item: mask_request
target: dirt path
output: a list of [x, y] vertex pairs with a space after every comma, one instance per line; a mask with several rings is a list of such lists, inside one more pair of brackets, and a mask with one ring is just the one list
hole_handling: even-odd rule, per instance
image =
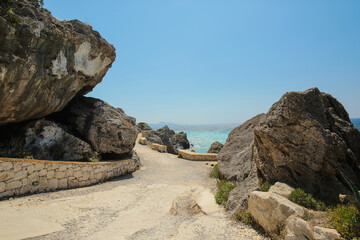
[[[210, 169], [204, 163], [188, 161], [169, 154], [155, 152], [145, 146], [137, 145], [136, 149], [143, 165], [140, 170], [129, 176], [99, 185], [84, 188], [40, 194], [0, 202], [0, 239], [77, 239], [171, 239], [264, 239], [252, 229], [228, 219], [223, 208], [217, 205], [214, 200], [216, 181], [207, 177]], [[170, 208], [175, 207], [172, 212], [174, 215], [170, 214]]]

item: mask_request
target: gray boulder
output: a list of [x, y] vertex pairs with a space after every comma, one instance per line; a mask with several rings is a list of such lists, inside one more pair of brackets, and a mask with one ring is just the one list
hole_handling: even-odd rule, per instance
[[31, 156], [36, 159], [51, 160], [78, 161], [87, 161], [95, 156], [95, 154], [90, 145], [84, 141], [74, 136], [63, 126], [47, 120], [42, 119], [29, 122], [28, 123], [14, 124], [0, 127], [1, 134], [0, 137], [0, 156], [5, 157], [27, 158]]
[[135, 123], [135, 118], [127, 116], [122, 110], [115, 108], [103, 101], [98, 99], [87, 97], [77, 97], [71, 101], [67, 107], [62, 111], [51, 116], [52, 118], [70, 128], [73, 132], [77, 133], [79, 137], [89, 143], [93, 149], [99, 153], [105, 158], [117, 158], [117, 155], [130, 154], [135, 145], [137, 135], [137, 131]]
[[36, 121], [29, 124], [26, 129], [25, 136], [24, 152], [28, 152], [32, 154], [35, 159], [55, 160], [74, 161], [86, 161], [94, 156], [94, 153], [90, 145], [82, 140], [70, 134], [57, 124], [55, 123], [41, 119]]
[[208, 151], [206, 152], [209, 153], [219, 153], [223, 147], [224, 145], [217, 141], [215, 141], [210, 147]]
[[38, 1], [24, 0], [14, 0], [10, 1], [2, 1], [0, 9], [0, 92], [0, 125], [43, 117], [62, 109], [77, 95], [83, 95], [91, 91], [102, 79], [115, 60], [115, 48], [104, 39], [92, 27], [77, 20], [71, 21], [61, 21], [53, 17], [39, 6]]
[[303, 92], [289, 92], [283, 95], [279, 101], [273, 104], [259, 128], [255, 130], [255, 146], [258, 153], [255, 159], [260, 177], [271, 182], [281, 181], [295, 187], [300, 187], [316, 196], [328, 201], [338, 201], [339, 194], [346, 194], [350, 192], [349, 187], [340, 174], [344, 174], [360, 189], [360, 132], [353, 126], [345, 109], [335, 98], [328, 94], [320, 92], [316, 87]]
[[167, 147], [167, 152], [173, 154], [178, 154], [178, 149], [186, 149], [190, 147], [190, 145], [185, 132], [176, 133], [172, 130], [166, 125], [165, 126], [155, 131], [153, 130], [149, 131], [145, 131], [145, 135], [148, 142], [153, 143], [155, 143], [168, 146]]
[[254, 129], [265, 119], [265, 114], [260, 114], [247, 121], [238, 127], [231, 131], [226, 142], [221, 150], [218, 154], [218, 164], [220, 177], [236, 183], [237, 187], [230, 192], [227, 208], [230, 210], [236, 210], [240, 208], [245, 209], [247, 208], [247, 203], [250, 196], [250, 193], [258, 188], [258, 180], [255, 160], [256, 150], [254, 147]]
[[163, 144], [161, 139], [156, 133], [156, 131], [152, 130], [148, 131], [147, 132], [146, 130], [145, 135], [147, 142], [160, 144], [161, 145]]
[[148, 124], [144, 122], [141, 122], [137, 124], [137, 129], [138, 127], [139, 132], [144, 131], [149, 131], [153, 130]]
[[161, 139], [162, 140], [162, 144], [167, 146], [167, 152], [173, 154], [178, 154], [178, 152], [176, 148], [172, 143], [171, 140], [175, 133], [173, 130], [169, 129], [169, 128], [166, 124], [165, 126], [157, 130], [156, 133]]
[[187, 134], [183, 132], [178, 132], [180, 133], [175, 133], [171, 138], [171, 142], [173, 146], [177, 149], [186, 149], [190, 148], [190, 144], [187, 138]]

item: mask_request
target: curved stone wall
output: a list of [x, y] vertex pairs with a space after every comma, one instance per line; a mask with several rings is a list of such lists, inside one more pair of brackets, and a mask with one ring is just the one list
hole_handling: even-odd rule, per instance
[[139, 160], [134, 158], [119, 161], [99, 162], [75, 162], [53, 161], [42, 160], [22, 159], [0, 158], [0, 199], [8, 197], [55, 190], [73, 188], [87, 186], [95, 184], [136, 171], [140, 165]]

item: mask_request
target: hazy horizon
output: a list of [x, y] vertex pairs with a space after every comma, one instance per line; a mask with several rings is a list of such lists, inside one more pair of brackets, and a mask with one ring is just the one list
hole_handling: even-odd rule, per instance
[[204, 124], [241, 123], [260, 113], [266, 113], [274, 102], [279, 100], [284, 93], [290, 91], [302, 91], [315, 87], [335, 97], [344, 105], [351, 118], [360, 118], [360, 30], [358, 26], [360, 21], [360, 1], [355, 0], [343, 1], [332, 0], [256, 1], [232, 0], [227, 1], [203, 0], [194, 1], [186, 0], [155, 0], [151, 1], [137, 0], [130, 1], [120, 0], [95, 1], [45, 0], [44, 7], [50, 10], [55, 17], [61, 20], [78, 19], [89, 24], [103, 36], [107, 41], [115, 46], [117, 55], [116, 60], [102, 81], [88, 96], [99, 98], [114, 106], [123, 108], [126, 113], [140, 121], [155, 123], [163, 121], [185, 124]]

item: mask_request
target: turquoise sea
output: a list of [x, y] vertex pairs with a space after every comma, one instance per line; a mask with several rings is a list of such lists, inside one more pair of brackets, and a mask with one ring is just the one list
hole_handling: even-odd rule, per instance
[[230, 133], [230, 130], [218, 131], [206, 131], [202, 130], [198, 131], [194, 130], [188, 131], [190, 130], [182, 130], [187, 133], [187, 137], [190, 143], [190, 144], [194, 145], [190, 148], [190, 150], [194, 150], [198, 153], [206, 153], [213, 142], [217, 141], [223, 144], [225, 143], [229, 133]]
[[[189, 150], [194, 150], [199, 153], [206, 153], [213, 142], [218, 141], [223, 144], [225, 143], [229, 133], [231, 132], [231, 129], [217, 130], [204, 130], [200, 129], [202, 130], [182, 130], [183, 131], [187, 133], [187, 135], [189, 142], [194, 146]], [[360, 118], [355, 118], [357, 119], [351, 119], [352, 123], [360, 130]], [[180, 130], [175, 131], [177, 132], [182, 131]]]

